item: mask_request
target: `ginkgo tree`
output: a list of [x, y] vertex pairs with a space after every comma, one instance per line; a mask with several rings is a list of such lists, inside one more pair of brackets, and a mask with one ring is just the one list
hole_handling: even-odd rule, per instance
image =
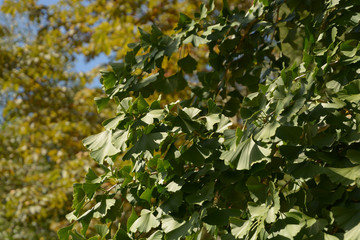
[[[99, 65], [90, 70], [92, 63], [100, 63], [99, 56], [109, 55], [109, 59], [122, 60], [127, 50], [126, 44], [138, 40], [140, 34], [134, 31], [134, 24], [146, 30], [151, 28], [152, 23], [156, 23], [165, 33], [176, 25], [179, 12], [190, 13], [200, 5], [201, 0], [182, 1], [164, 0], [106, 0], [71, 0], [42, 1], [30, 0], [0, 0], [0, 171], [0, 200], [0, 239], [28, 240], [55, 239], [57, 231], [68, 223], [64, 216], [71, 210], [72, 184], [81, 180], [89, 167], [95, 164], [91, 159], [82, 144], [81, 139], [100, 131], [102, 121], [110, 116], [111, 108], [106, 108], [99, 114], [95, 113], [93, 95], [100, 95], [99, 84], [91, 84], [95, 76], [99, 74]], [[188, 90], [178, 94], [163, 94], [163, 99], [176, 99], [188, 94]], [[233, 0], [230, 4], [248, 8], [250, 0]], [[83, 58], [94, 61], [84, 67], [78, 67]], [[175, 67], [177, 59], [173, 59], [173, 63], [167, 63]], [[168, 71], [173, 71], [169, 66]]]
[[[89, 170], [83, 182], [74, 185], [73, 211], [66, 216], [71, 223], [57, 233], [61, 239], [201, 239], [360, 239], [360, 190], [360, 107], [360, 46], [359, 42], [360, 2], [348, 0], [297, 1], [293, 0], [281, 1], [257, 0], [247, 13], [229, 8], [225, 0], [221, 11], [217, 10], [213, 1], [202, 5], [193, 18], [182, 13], [172, 35], [167, 35], [154, 25], [149, 33], [140, 29], [140, 41], [129, 45], [131, 50], [121, 62], [111, 64], [113, 70], [103, 73], [101, 81], [106, 95], [95, 99], [99, 109], [104, 109], [110, 100], [118, 106], [114, 117], [103, 122], [104, 131], [84, 139], [83, 143], [103, 171]], [[181, 91], [188, 86], [192, 93], [190, 98], [170, 103], [160, 99], [151, 100], [154, 94]], [[207, 64], [202, 68], [197, 65], [199, 60], [194, 53], [200, 47], [207, 49]], [[168, 76], [164, 62], [179, 56], [176, 72]], [[95, 231], [88, 231], [91, 225]]]

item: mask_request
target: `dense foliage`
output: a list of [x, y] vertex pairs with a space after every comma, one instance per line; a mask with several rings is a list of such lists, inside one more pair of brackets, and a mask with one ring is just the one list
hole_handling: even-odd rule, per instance
[[[121, 0], [71, 0], [44, 1], [28, 0], [5, 0], [0, 3], [0, 157], [0, 239], [57, 239], [56, 231], [66, 225], [65, 215], [71, 210], [72, 184], [81, 180], [89, 167], [95, 165], [80, 140], [101, 130], [101, 122], [110, 116], [111, 107], [102, 111], [101, 115], [97, 114], [93, 101], [93, 96], [100, 94], [100, 89], [88, 88], [99, 71], [99, 66], [88, 72], [85, 68], [80, 71], [74, 67], [79, 59], [94, 60], [101, 56], [116, 60], [123, 59], [127, 50], [127, 44], [138, 39], [140, 34], [133, 29], [135, 25], [151, 30], [151, 24], [156, 23], [166, 32], [170, 30], [176, 25], [179, 12], [192, 13], [200, 4], [200, 0], [183, 1], [163, 0], [137, 1]], [[232, 4], [242, 3], [240, 7], [246, 6], [247, 1], [233, 1]], [[177, 95], [170, 95], [166, 99], [176, 99]]]
[[[149, 33], [140, 29], [141, 41], [128, 45], [132, 49], [121, 62], [112, 64], [113, 71], [103, 73], [101, 81], [107, 96], [95, 99], [100, 110], [111, 100], [117, 104], [116, 116], [103, 122], [104, 131], [86, 138], [83, 143], [91, 151], [90, 156], [101, 166], [101, 171], [88, 170], [84, 183], [74, 184], [73, 211], [67, 216], [72, 223], [58, 232], [60, 239], [89, 239], [139, 239], [209, 239], [218, 237], [225, 239], [360, 239], [359, 193], [360, 173], [359, 143], [360, 139], [360, 78], [360, 35], [360, 1], [301, 1], [258, 1], [246, 13], [227, 7], [226, 0], [222, 11], [216, 11], [212, 0], [208, 6], [203, 5], [193, 19], [182, 14], [173, 35], [167, 35], [154, 25]], [[155, 92], [169, 93], [181, 90], [187, 86], [191, 88], [192, 96], [188, 99], [162, 105], [161, 100], [149, 100]], [[198, 58], [193, 54], [199, 46], [207, 48], [206, 68], [198, 68]], [[164, 63], [179, 55], [181, 59], [177, 61], [178, 70], [169, 76], [163, 67]], [[131, 215], [124, 214], [130, 203], [132, 210]], [[95, 232], [87, 231], [88, 227], [95, 224]]]

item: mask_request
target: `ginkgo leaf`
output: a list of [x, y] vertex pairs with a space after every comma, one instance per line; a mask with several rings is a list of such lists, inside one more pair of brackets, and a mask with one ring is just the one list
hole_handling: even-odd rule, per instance
[[191, 194], [185, 198], [188, 203], [192, 204], [196, 204], [201, 205], [203, 202], [211, 200], [214, 196], [214, 184], [213, 182], [209, 182], [209, 183], [204, 185], [201, 189]]
[[155, 228], [159, 226], [160, 225], [160, 221], [154, 216], [150, 210], [144, 209], [141, 212], [141, 216], [133, 223], [130, 229], [131, 232], [136, 232], [145, 233], [149, 232], [152, 228]]
[[279, 126], [280, 128], [280, 124], [278, 122], [274, 121], [274, 122], [269, 123], [264, 127], [262, 129], [259, 133], [254, 136], [255, 139], [260, 140], [268, 139], [275, 136], [276, 131]]
[[334, 215], [335, 220], [339, 225], [345, 232], [344, 237], [344, 239], [359, 239], [360, 237], [360, 216], [359, 212], [360, 208], [360, 204], [358, 203], [351, 203], [345, 206], [336, 206], [332, 208], [332, 211]]
[[226, 165], [230, 165], [234, 167], [238, 170], [248, 169], [255, 163], [263, 160], [264, 157], [269, 155], [270, 154], [270, 150], [262, 147], [256, 144], [252, 139], [253, 138], [248, 138], [248, 139], [242, 142], [233, 150], [225, 151], [221, 154], [220, 159], [224, 160]]
[[194, 119], [201, 111], [200, 109], [192, 107], [188, 108], [186, 106], [183, 110], [182, 108], [182, 112], [186, 113], [186, 114], [190, 119]]
[[167, 134], [168, 133], [162, 132], [155, 132], [157, 133], [144, 134], [134, 145], [125, 155], [123, 158], [126, 160], [132, 157], [136, 158], [138, 156], [142, 153], [146, 152], [146, 151], [150, 153], [154, 150], [158, 148], [161, 142], [166, 138]]
[[249, 234], [249, 232], [251, 228], [252, 222], [249, 220], [243, 220], [233, 217], [230, 218], [230, 223], [231, 233], [235, 238], [240, 239]]
[[185, 39], [183, 43], [188, 44], [186, 43], [191, 43], [196, 47], [200, 46], [199, 45], [205, 44], [209, 41], [208, 40], [197, 35], [193, 34], [191, 35], [187, 38]]
[[112, 156], [118, 153], [120, 151], [114, 147], [111, 141], [112, 141], [112, 133], [109, 129], [98, 134], [94, 135], [88, 137], [83, 140], [83, 144], [91, 151], [90, 155], [99, 163], [102, 164], [105, 157], [108, 156]]
[[125, 151], [125, 150], [127, 146], [126, 142], [128, 139], [129, 130], [121, 130], [117, 129], [117, 130], [113, 132], [112, 137], [112, 143], [115, 148], [121, 151]]
[[185, 56], [187, 57], [181, 59], [178, 61], [178, 65], [181, 67], [184, 72], [189, 73], [193, 73], [194, 69], [195, 71], [197, 66], [197, 61], [189, 55]]
[[152, 124], [154, 123], [154, 119], [162, 120], [162, 118], [164, 114], [164, 110], [162, 109], [154, 109], [156, 110], [151, 110], [142, 118], [140, 119], [144, 122], [148, 124]]
[[60, 229], [57, 234], [58, 234], [59, 239], [62, 240], [67, 240], [69, 238], [70, 232], [72, 229], [74, 224], [72, 224], [70, 225]]
[[183, 180], [179, 180], [177, 181], [173, 181], [169, 183], [166, 187], [166, 189], [170, 192], [175, 192], [179, 191], [184, 184], [185, 182]]
[[96, 232], [100, 235], [101, 239], [104, 239], [107, 234], [109, 233], [109, 229], [108, 229], [107, 225], [103, 224], [98, 224], [94, 226]]
[[208, 149], [201, 146], [197, 144], [195, 144], [192, 146], [186, 151], [181, 155], [181, 158], [185, 160], [187, 162], [191, 162], [195, 164], [196, 165], [201, 165], [204, 163], [205, 159], [209, 157], [211, 155], [211, 151]]
[[197, 212], [194, 212], [188, 221], [182, 221], [180, 222], [176, 220], [172, 217], [168, 215], [163, 217], [161, 221], [162, 225], [162, 228], [166, 235], [167, 239], [172, 239], [177, 240], [182, 238], [190, 234], [191, 234], [193, 228], [195, 228], [198, 221], [199, 215]]
[[206, 127], [208, 130], [212, 130], [214, 125], [215, 125], [215, 124], [220, 122], [220, 119], [219, 114], [211, 114], [205, 117], [206, 119]]
[[117, 117], [109, 119], [103, 122], [103, 127], [104, 125], [105, 129], [109, 130], [114, 129], [117, 127], [121, 120], [122, 121], [125, 117], [124, 113], [117, 116]]
[[151, 236], [150, 234], [149, 238], [146, 239], [150, 240], [162, 240], [163, 238], [163, 232], [159, 230], [155, 231]]
[[229, 118], [221, 114], [220, 120], [217, 127], [216, 132], [218, 133], [222, 133], [232, 125], [232, 123], [229, 119]]

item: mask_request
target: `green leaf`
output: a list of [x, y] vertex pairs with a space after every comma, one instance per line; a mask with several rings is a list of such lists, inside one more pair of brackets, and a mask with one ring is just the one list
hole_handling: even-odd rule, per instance
[[208, 40], [199, 36], [195, 34], [193, 34], [189, 36], [183, 41], [183, 45], [184, 44], [192, 43], [193, 45], [193, 46], [197, 47], [203, 44], [207, 44], [208, 42]]
[[185, 28], [188, 24], [192, 22], [192, 19], [186, 15], [182, 13], [181, 12], [179, 18], [178, 22], [178, 26], [175, 28], [178, 29]]
[[90, 223], [93, 217], [93, 211], [90, 210], [85, 216], [79, 218], [78, 221], [79, 222], [81, 223], [82, 227], [81, 233], [85, 236], [88, 229], [90, 225]]
[[200, 7], [200, 17], [198, 18], [203, 19], [207, 17], [207, 13], [208, 11], [205, 5], [205, 4], [202, 3]]
[[83, 142], [84, 146], [91, 150], [91, 157], [93, 157], [98, 163], [102, 164], [105, 157], [108, 156], [112, 156], [118, 153], [119, 151], [113, 146], [111, 142], [112, 138], [112, 134], [111, 131], [107, 130], [98, 134], [90, 136], [84, 139]]
[[340, 0], [330, 0], [330, 6], [328, 7], [334, 7], [340, 3]]
[[105, 199], [104, 196], [100, 203], [99, 201], [93, 208], [94, 210], [94, 218], [99, 218], [103, 217], [107, 214], [109, 209], [113, 206], [115, 205], [116, 201], [115, 199]]
[[97, 175], [91, 168], [89, 168], [88, 173], [87, 172], [85, 179], [87, 184], [88, 183], [99, 183], [101, 182], [101, 178], [98, 176]]
[[228, 209], [208, 208], [207, 211], [207, 216], [203, 218], [203, 221], [206, 223], [211, 225], [224, 226], [228, 224], [229, 224], [229, 219], [232, 215], [233, 216], [239, 215], [240, 211], [237, 211]]
[[259, 201], [264, 202], [269, 194], [267, 194], [268, 188], [265, 184], [260, 183], [260, 182], [258, 178], [253, 176], [250, 176], [247, 181], [246, 183], [246, 187], [248, 188], [252, 198], [255, 201]]
[[323, 133], [319, 133], [321, 134], [317, 134], [312, 140], [312, 144], [315, 146], [320, 147], [329, 147], [333, 144], [336, 139], [336, 134]]
[[243, 238], [247, 235], [249, 234], [252, 224], [253, 223], [249, 220], [242, 220], [238, 218], [232, 217], [230, 219], [230, 223], [231, 233], [235, 238], [239, 239]]
[[130, 159], [130, 157], [132, 157], [136, 158], [142, 153], [146, 152], [150, 152], [151, 155], [153, 153], [151, 152], [159, 147], [161, 142], [166, 138], [167, 134], [168, 133], [162, 132], [155, 132], [157, 133], [144, 134], [135, 144], [125, 155], [122, 159]]
[[224, 133], [225, 130], [229, 128], [229, 127], [233, 125], [231, 121], [230, 122], [229, 118], [224, 115], [221, 114], [220, 121], [218, 124], [216, 131], [218, 133]]
[[70, 232], [70, 234], [72, 238], [72, 240], [86, 240], [86, 238], [81, 235], [77, 232], [76, 231], [74, 232]]
[[351, 81], [349, 84], [345, 85], [343, 90], [339, 92], [339, 98], [350, 102], [354, 102], [356, 103], [360, 101], [360, 79], [356, 79], [358, 80]]
[[146, 209], [143, 209], [141, 212], [141, 216], [134, 222], [130, 228], [130, 231], [133, 232], [147, 233], [148, 232], [153, 228], [155, 228], [159, 226], [160, 225], [160, 221], [152, 214], [152, 212]]
[[176, 52], [179, 48], [180, 42], [180, 38], [178, 37], [176, 37], [170, 41], [169, 40], [169, 44], [168, 44], [165, 49], [165, 53], [164, 54], [169, 57], [173, 54], [172, 53]]
[[[168, 233], [175, 230], [175, 229], [179, 229], [181, 226], [185, 225], [186, 222], [184, 221], [180, 222], [175, 219], [171, 216], [169, 215], [165, 215], [161, 220], [162, 225], [162, 229], [163, 229], [165, 233]], [[186, 233], [185, 231], [181, 236], [183, 236], [187, 234], [188, 229], [186, 229]]]
[[243, 134], [240, 128], [237, 128], [236, 131], [232, 129], [228, 129], [224, 131], [224, 144], [228, 149], [229, 150], [234, 150], [236, 147]]
[[59, 240], [68, 240], [70, 235], [70, 231], [72, 230], [73, 226], [73, 224], [72, 224], [68, 226], [60, 229], [57, 233], [57, 234], [59, 238]]
[[113, 239], [114, 240], [131, 240], [131, 239], [128, 235], [125, 230], [123, 230], [120, 226], [120, 225], [119, 223], [118, 229]]
[[146, 239], [150, 240], [162, 240], [163, 238], [163, 232], [159, 230], [155, 231], [151, 236], [150, 234], [150, 237]]
[[[111, 238], [113, 223], [120, 221], [122, 216], [128, 217], [126, 227], [120, 224], [113, 239], [180, 239], [193, 240], [221, 238], [225, 240], [246, 239], [250, 240], [283, 239], [360, 239], [359, 220], [360, 153], [359, 106], [360, 101], [359, 2], [354, 0], [348, 1], [331, 0], [298, 2], [294, 0], [283, 1], [255, 0], [247, 13], [223, 0], [223, 10], [215, 10], [214, 0], [210, 0], [208, 8], [203, 3], [193, 19], [181, 13], [178, 26], [174, 32], [163, 32], [153, 24], [150, 34], [140, 28], [140, 42], [128, 45], [132, 49], [120, 63], [112, 64], [113, 72], [104, 72], [101, 81], [108, 98], [96, 98], [97, 109], [103, 109], [111, 98], [117, 106], [116, 115], [103, 123], [106, 131], [85, 139], [84, 143], [100, 166], [96, 171], [89, 170], [85, 182], [74, 186], [74, 211], [67, 215], [68, 220], [80, 223], [82, 236], [71, 229], [61, 232], [67, 238], [82, 239], [94, 218], [105, 225], [96, 225], [95, 229], [102, 238]], [[20, 128], [19, 137], [9, 133], [3, 137], [5, 156], [12, 156], [12, 149], [21, 149], [16, 157], [21, 158], [30, 151], [38, 155], [41, 149], [22, 147], [27, 130]], [[3, 131], [13, 127], [6, 119], [16, 119], [21, 122], [21, 104], [16, 103], [5, 108]], [[106, 42], [106, 35], [94, 34], [100, 44]], [[113, 190], [98, 191], [109, 184], [116, 184]], [[159, 93], [166, 93], [165, 98], [150, 102]], [[92, 124], [79, 124], [79, 137], [83, 132], [83, 127]], [[35, 90], [28, 93], [31, 99], [39, 94]], [[79, 152], [75, 148], [67, 153], [70, 157]], [[125, 198], [132, 207], [123, 207], [122, 202]], [[49, 152], [51, 162], [58, 160], [53, 153]], [[145, 6], [143, 23], [149, 20]], [[57, 142], [67, 141], [60, 132], [61, 139], [55, 138]], [[134, 209], [142, 209], [139, 218]], [[38, 146], [45, 146], [40, 137]], [[42, 160], [39, 167], [47, 169]], [[54, 124], [50, 123], [44, 115], [44, 123]], [[55, 182], [60, 172], [50, 182]], [[30, 206], [30, 212], [35, 211], [34, 206]], [[181, 0], [173, 4], [183, 5]]]
[[220, 114], [211, 114], [207, 116], [206, 117], [206, 127], [208, 130], [212, 130], [214, 125], [220, 122]]
[[346, 157], [354, 164], [360, 164], [360, 151], [352, 149], [349, 149], [346, 153]]
[[181, 158], [188, 162], [194, 163], [194, 164], [199, 166], [203, 164], [205, 160], [206, 159], [211, 155], [211, 151], [206, 148], [199, 146], [201, 145], [195, 144], [194, 144], [186, 151], [181, 155]]
[[178, 64], [184, 72], [189, 73], [193, 73], [193, 71], [195, 71], [197, 67], [197, 61], [188, 54], [185, 58], [180, 59], [178, 62]]
[[107, 97], [103, 98], [95, 97], [94, 99], [97, 107], [97, 111], [99, 112], [106, 107], [110, 99], [110, 98]]
[[335, 220], [339, 226], [341, 228], [345, 231], [344, 238], [345, 239], [359, 239], [360, 237], [360, 204], [358, 203], [347, 203], [346, 206], [336, 206], [331, 209], [334, 215]]
[[280, 124], [276, 121], [266, 124], [258, 134], [256, 134], [254, 138], [257, 140], [263, 140], [271, 138], [277, 136], [275, 135], [278, 127], [280, 127]]
[[159, 91], [163, 93], [169, 94], [173, 93], [177, 91], [183, 90], [184, 88], [188, 86], [188, 84], [186, 80], [184, 78], [182, 73], [180, 72], [177, 73], [167, 78], [162, 79], [158, 81], [154, 82], [154, 87], [155, 87], [157, 91]]
[[120, 79], [120, 78], [126, 70], [126, 64], [122, 62], [111, 62], [110, 64], [116, 76]]
[[128, 97], [121, 100], [121, 101], [118, 107], [118, 111], [116, 112], [121, 112], [125, 113], [133, 111], [132, 110], [133, 101], [132, 97]]
[[248, 202], [248, 209], [252, 218], [256, 218], [258, 217], [262, 218], [266, 216], [267, 216], [268, 207], [264, 204], [265, 203], [259, 205], [259, 204], [252, 202]]
[[129, 130], [121, 130], [117, 129], [114, 133], [113, 131], [111, 142], [115, 148], [122, 152], [126, 150], [127, 146], [126, 142], [128, 139]]
[[154, 120], [162, 120], [165, 115], [164, 110], [162, 109], [157, 109], [153, 110], [150, 110], [141, 120], [147, 124], [149, 124], [149, 125], [154, 123]]
[[87, 199], [92, 199], [92, 198], [94, 195], [96, 191], [101, 185], [100, 183], [84, 183], [82, 187], [85, 192], [87, 197], [89, 198]]
[[72, 222], [78, 220], [77, 216], [75, 216], [75, 210], [65, 215], [66, 219], [70, 222]]
[[145, 100], [142, 96], [141, 93], [138, 98], [134, 101], [134, 107], [137, 111], [137, 113], [143, 113], [147, 111], [149, 107], [148, 103]]
[[353, 40], [348, 40], [342, 43], [340, 49], [343, 54], [348, 57], [354, 57], [356, 53], [359, 49], [360, 48], [358, 40], [352, 39]]
[[99, 240], [99, 237], [98, 236], [94, 236], [88, 239], [86, 240]]
[[201, 126], [201, 125], [198, 121], [194, 120], [193, 120], [185, 113], [181, 110], [180, 109], [179, 116], [177, 116], [173, 122], [176, 126], [180, 126], [183, 132], [187, 133], [191, 133], [199, 130]]
[[277, 127], [276, 132], [276, 136], [285, 141], [295, 142], [295, 143], [299, 142], [301, 136], [303, 131], [301, 127], [293, 126], [286, 126], [282, 125], [282, 126]]
[[170, 212], [177, 212], [182, 203], [183, 198], [183, 194], [181, 191], [177, 191], [169, 197], [169, 199], [165, 201], [165, 202], [160, 205], [160, 208], [167, 214]]
[[249, 169], [255, 163], [263, 160], [266, 155], [267, 157], [270, 153], [270, 150], [262, 147], [256, 144], [252, 139], [253, 138], [248, 138], [248, 139], [242, 142], [233, 150], [225, 151], [221, 154], [220, 159], [224, 160], [226, 165], [229, 165], [234, 167], [238, 170]]
[[181, 110], [179, 114], [185, 113], [188, 118], [190, 119], [194, 119], [201, 111], [200, 109], [192, 107], [189, 108], [185, 107], [185, 108]]
[[109, 230], [107, 226], [108, 225], [102, 224], [98, 224], [94, 226], [95, 230], [97, 233], [98, 234], [100, 235], [101, 239], [104, 239], [109, 232]]
[[121, 114], [117, 116], [118, 117], [112, 118], [107, 120], [102, 123], [106, 130], [111, 130], [116, 128], [120, 122], [120, 121], [124, 120], [125, 116], [124, 114]]
[[107, 90], [114, 87], [117, 80], [116, 76], [115, 76], [114, 72], [102, 72], [102, 76], [100, 80], [100, 81], [102, 84], [105, 90]]
[[158, 79], [159, 73], [155, 73], [157, 74], [154, 74], [150, 76], [143, 79], [135, 85], [133, 86], [133, 90], [138, 91], [144, 88], [150, 84], [155, 82]]
[[138, 218], [138, 217], [135, 210], [133, 209], [135, 208], [132, 208], [132, 212], [130, 216], [127, 221], [127, 231], [129, 232], [131, 227], [133, 224]]
[[348, 185], [354, 182], [356, 179], [360, 177], [360, 165], [358, 165], [353, 167], [347, 168], [326, 168], [326, 173], [329, 177], [331, 181], [336, 183], [340, 183], [344, 185]]
[[185, 198], [188, 203], [191, 204], [195, 204], [202, 205], [204, 201], [211, 201], [214, 196], [214, 182], [210, 182], [206, 184], [201, 188], [201, 189], [191, 194]]
[[167, 239], [172, 239], [177, 240], [182, 238], [192, 233], [192, 229], [195, 228], [198, 223], [199, 214], [196, 212], [194, 212], [188, 221], [182, 221], [180, 222], [176, 220], [172, 217], [168, 215], [163, 217], [161, 221], [163, 230]]
[[280, 236], [287, 239], [294, 239], [294, 238], [301, 230], [303, 226], [299, 224], [287, 224], [284, 228], [277, 232], [271, 234], [269, 239], [273, 239], [274, 237], [276, 240], [276, 237]]
[[333, 27], [331, 32], [331, 36], [332, 42], [335, 42], [338, 31], [336, 27]]
[[140, 195], [140, 199], [142, 199], [148, 202], [150, 206], [151, 204], [151, 200], [153, 188], [148, 188]]
[[173, 181], [168, 184], [167, 185], [166, 187], [167, 191], [172, 192], [176, 192], [180, 190], [184, 184], [185, 182], [183, 180], [179, 180], [177, 181]]
[[75, 209], [74, 215], [75, 214], [77, 216], [85, 202], [85, 192], [83, 189], [83, 185], [78, 183], [77, 183], [73, 185], [73, 201], [72, 208]]

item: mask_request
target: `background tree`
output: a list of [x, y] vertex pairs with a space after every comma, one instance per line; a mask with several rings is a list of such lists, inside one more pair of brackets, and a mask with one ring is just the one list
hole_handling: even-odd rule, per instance
[[55, 239], [57, 229], [66, 224], [64, 215], [70, 211], [72, 184], [82, 178], [89, 167], [93, 165], [81, 143], [81, 139], [100, 131], [100, 122], [109, 114], [109, 110], [103, 110], [100, 116], [95, 113], [92, 97], [100, 94], [98, 89], [88, 87], [97, 75], [100, 68], [84, 73], [75, 72], [74, 67], [79, 56], [84, 56], [88, 60], [95, 59], [99, 56], [107, 55], [109, 59], [115, 60], [123, 58], [127, 50], [127, 44], [139, 38], [135, 25], [149, 30], [152, 23], [156, 23], [165, 31], [170, 31], [176, 24], [180, 11], [190, 14], [200, 5], [200, 1], [86, 1], [60, 1], [52, 5], [40, 4], [36, 1], [20, 0], [14, 1], [4, 0], [1, 5], [0, 24], [0, 107], [2, 114], [0, 121], [1, 132], [0, 139], [0, 180], [2, 184], [0, 191], [0, 239]]
[[[74, 184], [73, 210], [67, 217], [71, 224], [57, 232], [61, 239], [178, 239], [360, 239], [359, 209], [359, 119], [359, 85], [359, 21], [360, 3], [356, 1], [321, 1], [311, 2], [258, 0], [247, 13], [237, 10], [230, 10], [225, 0], [222, 11], [216, 11], [212, 1], [206, 6], [202, 4], [193, 18], [181, 14], [177, 26], [171, 35], [165, 34], [154, 24], [149, 32], [140, 30], [140, 41], [129, 45], [130, 49], [123, 60], [112, 65], [112, 71], [104, 72], [101, 80], [106, 96], [97, 101], [98, 108], [103, 108], [110, 99], [117, 105], [116, 116], [103, 122], [105, 130], [82, 141], [102, 170], [89, 170], [83, 183]], [[161, 99], [153, 100], [154, 90], [166, 93], [183, 90], [188, 85], [192, 93], [188, 99], [162, 105]], [[180, 55], [175, 73], [168, 75], [166, 62]], [[207, 59], [199, 59], [194, 53], [198, 47]], [[125, 216], [130, 203], [133, 213]], [[94, 226], [94, 231], [88, 231], [89, 226]], [[207, 64], [197, 66], [202, 60]]]

